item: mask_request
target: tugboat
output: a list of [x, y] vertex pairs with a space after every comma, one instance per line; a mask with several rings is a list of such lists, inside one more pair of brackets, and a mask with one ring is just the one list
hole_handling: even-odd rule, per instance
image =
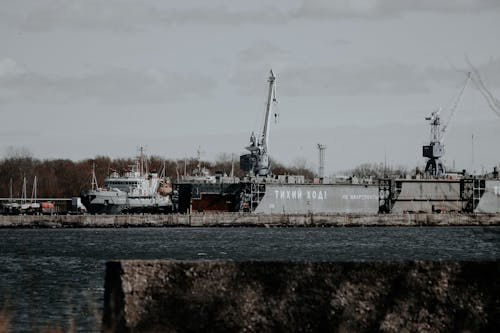
[[135, 164], [131, 166], [129, 170], [122, 174], [114, 171], [105, 179], [103, 188], [98, 187], [94, 168], [92, 174], [92, 182], [91, 189], [84, 190], [81, 195], [82, 202], [90, 214], [113, 214], [136, 213], [170, 213], [172, 210], [172, 203], [171, 198], [172, 186], [169, 178], [163, 175], [159, 175], [155, 172], [149, 172], [145, 162], [143, 149], [141, 146], [140, 154], [136, 160]]

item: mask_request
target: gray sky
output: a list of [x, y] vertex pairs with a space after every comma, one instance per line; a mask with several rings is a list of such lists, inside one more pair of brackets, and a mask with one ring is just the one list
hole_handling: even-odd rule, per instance
[[[271, 127], [271, 156], [287, 165], [304, 158], [310, 167], [317, 167], [317, 143], [327, 144], [327, 169], [329, 173], [353, 167], [364, 162], [383, 162], [386, 155], [388, 164], [412, 167], [424, 164], [420, 148], [429, 138], [429, 126], [423, 118], [439, 107], [448, 108], [465, 80], [466, 56], [478, 67], [488, 87], [498, 99], [500, 95], [500, 0], [348, 0], [268, 1], [193, 1], [3, 0], [0, 5], [0, 154], [4, 154], [10, 146], [26, 147], [38, 158], [57, 157], [79, 159], [101, 155], [124, 157], [135, 155], [138, 145], [145, 145], [149, 153], [172, 158], [193, 157], [200, 145], [205, 159], [214, 159], [220, 152], [241, 154], [251, 132], [259, 130], [264, 111], [268, 71], [272, 67], [277, 76], [279, 122]], [[500, 120], [472, 85], [466, 91], [445, 137], [447, 164], [462, 168], [488, 169], [500, 163]], [[472, 133], [474, 137], [474, 155], [472, 151]]]

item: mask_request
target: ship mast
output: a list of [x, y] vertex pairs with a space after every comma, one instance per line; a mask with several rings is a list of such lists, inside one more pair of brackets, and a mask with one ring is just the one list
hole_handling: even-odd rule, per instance
[[139, 173], [141, 177], [144, 173], [144, 148], [141, 146], [139, 150], [140, 150], [139, 159]]
[[96, 176], [95, 171], [95, 162], [93, 162], [92, 169], [92, 173], [91, 188], [92, 190], [96, 190], [98, 189], [98, 185]]
[[9, 202], [13, 202], [13, 181], [12, 177], [10, 178], [9, 189], [10, 198]]
[[34, 176], [33, 186], [32, 191], [31, 202], [36, 202], [37, 200], [37, 176]]
[[23, 176], [22, 194], [22, 203], [26, 203], [27, 199], [27, 181], [25, 176]]
[[272, 108], [273, 103], [277, 103], [276, 96], [275, 80], [276, 78], [272, 70], [270, 70], [270, 75], [268, 79], [269, 84], [264, 122], [262, 132], [258, 140], [256, 140], [254, 133], [251, 134], [250, 139], [250, 144], [245, 148], [251, 153], [240, 156], [240, 165], [241, 169], [251, 176], [256, 176], [267, 177], [269, 173], [269, 134], [270, 130], [269, 125]]

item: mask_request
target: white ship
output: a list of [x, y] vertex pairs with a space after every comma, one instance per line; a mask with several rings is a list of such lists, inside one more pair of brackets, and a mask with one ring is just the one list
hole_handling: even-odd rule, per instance
[[82, 192], [81, 198], [89, 213], [96, 214], [142, 213], [147, 212], [156, 213], [163, 212], [167, 213], [172, 211], [172, 202], [170, 197], [172, 190], [171, 184], [169, 178], [154, 172], [148, 172], [143, 153], [142, 147], [140, 153], [134, 165], [130, 166], [130, 169], [121, 175], [115, 170], [105, 179], [103, 188], [98, 188], [95, 174], [93, 171], [92, 188]]

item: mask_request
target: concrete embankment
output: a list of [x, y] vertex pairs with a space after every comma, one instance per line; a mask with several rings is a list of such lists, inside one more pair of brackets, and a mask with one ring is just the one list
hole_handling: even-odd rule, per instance
[[321, 214], [303, 215], [222, 213], [220, 214], [180, 214], [158, 215], [30, 215], [0, 216], [0, 228], [73, 228], [140, 227], [199, 227], [203, 226], [212, 227], [262, 226], [271, 227], [314, 227], [325, 226], [329, 227], [342, 226], [439, 226], [462, 225], [479, 225], [483, 226], [500, 225], [500, 214], [333, 214], [325, 215]]
[[402, 262], [192, 262], [161, 260], [107, 262], [106, 269], [103, 332], [203, 332], [207, 331], [228, 332], [324, 332], [403, 332], [495, 332], [500, 325], [500, 262], [424, 262], [420, 261]]

